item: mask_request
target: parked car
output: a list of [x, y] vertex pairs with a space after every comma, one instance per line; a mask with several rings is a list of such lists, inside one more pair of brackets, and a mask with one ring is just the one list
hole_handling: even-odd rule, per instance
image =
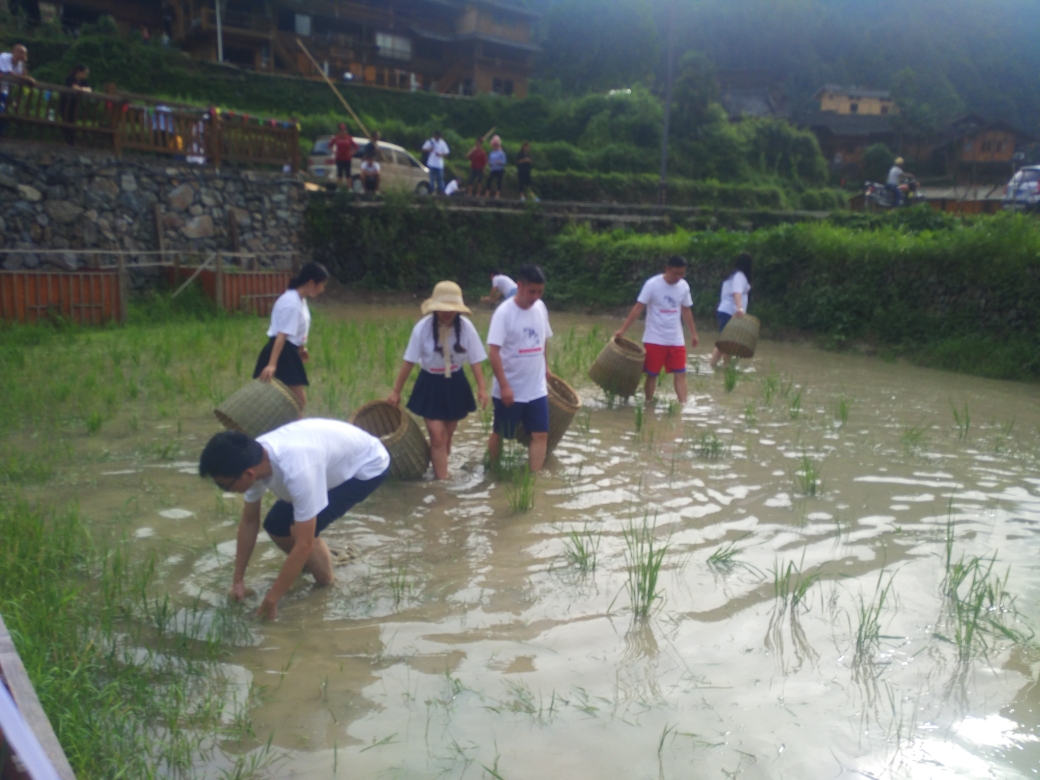
[[1006, 186], [1002, 206], [1005, 210], [1032, 211], [1040, 210], [1040, 166], [1029, 166], [1021, 169], [1013, 176]]
[[[379, 141], [381, 173], [380, 189], [401, 189], [421, 195], [429, 195], [429, 169], [405, 149], [395, 144]], [[333, 136], [321, 136], [316, 139], [312, 150], [307, 160], [307, 173], [315, 179], [335, 183], [337, 176], [335, 156], [330, 146]], [[360, 179], [360, 166], [364, 147], [368, 144], [368, 139], [360, 137], [353, 137], [359, 149], [355, 156], [352, 168], [352, 187], [354, 192], [361, 193], [363, 189]]]

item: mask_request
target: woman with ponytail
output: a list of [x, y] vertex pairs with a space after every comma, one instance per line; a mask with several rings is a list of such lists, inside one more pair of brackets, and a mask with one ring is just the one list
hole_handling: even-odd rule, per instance
[[269, 340], [258, 357], [253, 376], [263, 381], [270, 381], [273, 377], [285, 384], [298, 400], [302, 412], [306, 402], [306, 387], [309, 383], [304, 365], [310, 358], [306, 346], [311, 320], [307, 299], [316, 297], [323, 292], [330, 273], [321, 263], [312, 262], [304, 265], [297, 275], [290, 280], [287, 290], [278, 298], [271, 312], [271, 324], [267, 332]]
[[432, 297], [423, 302], [421, 309], [424, 316], [413, 329], [399, 373], [387, 401], [394, 406], [399, 406], [401, 391], [415, 364], [419, 363], [421, 370], [407, 405], [407, 409], [424, 418], [430, 435], [431, 455], [435, 478], [444, 480], [448, 475], [448, 463], [453, 435], [459, 421], [475, 410], [476, 406], [472, 390], [463, 370], [463, 365], [469, 362], [477, 385], [481, 408], [487, 408], [488, 400], [483, 373], [478, 364], [486, 359], [487, 355], [477, 331], [468, 316], [472, 313], [464, 304], [460, 287], [452, 281], [442, 281], [435, 286]]

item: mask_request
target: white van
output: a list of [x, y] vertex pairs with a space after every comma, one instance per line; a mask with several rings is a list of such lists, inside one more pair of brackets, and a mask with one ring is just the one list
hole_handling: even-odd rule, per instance
[[[381, 166], [380, 189], [391, 189], [404, 190], [421, 195], [430, 194], [429, 169], [402, 147], [380, 140], [379, 145], [379, 162]], [[320, 136], [316, 140], [307, 161], [307, 172], [311, 178], [326, 182], [336, 182], [337, 176], [335, 156], [330, 146], [333, 136]], [[370, 142], [364, 137], [353, 137], [359, 149], [355, 154], [352, 165], [352, 190], [357, 193], [364, 192], [360, 177], [360, 167], [365, 146]]]

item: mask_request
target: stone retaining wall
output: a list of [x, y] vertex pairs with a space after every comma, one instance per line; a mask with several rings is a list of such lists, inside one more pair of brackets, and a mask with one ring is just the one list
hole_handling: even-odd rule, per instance
[[[301, 181], [286, 176], [225, 168], [220, 172], [191, 165], [128, 155], [118, 158], [111, 154], [49, 148], [0, 140], [0, 247], [29, 250], [25, 253], [0, 255], [0, 267], [11, 270], [44, 267], [74, 270], [87, 264], [89, 250], [154, 251], [160, 249], [154, 208], [157, 203], [166, 251], [201, 253], [217, 250], [234, 251], [237, 231], [237, 250], [257, 253], [301, 251], [307, 197]], [[286, 256], [278, 259], [260, 257], [262, 265], [288, 267], [292, 260]], [[33, 249], [71, 250], [60, 254], [33, 254]]]

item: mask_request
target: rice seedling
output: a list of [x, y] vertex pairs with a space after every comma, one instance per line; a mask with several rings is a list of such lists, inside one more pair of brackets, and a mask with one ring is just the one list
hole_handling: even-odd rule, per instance
[[407, 599], [411, 591], [412, 586], [408, 571], [408, 557], [406, 552], [403, 563], [395, 568], [393, 557], [391, 554], [388, 563], [388, 568], [390, 572], [389, 585], [395, 608], [399, 608], [403, 602]]
[[908, 452], [912, 452], [919, 449], [927, 432], [930, 427], [930, 424], [923, 422], [916, 425], [908, 425], [904, 427], [901, 438], [904, 449]]
[[736, 546], [736, 542], [734, 541], [725, 544], [716, 549], [707, 559], [707, 564], [714, 569], [724, 571], [728, 571], [735, 567], [738, 563], [736, 556], [739, 551]]
[[843, 393], [837, 398], [835, 409], [835, 419], [843, 427], [847, 425], [849, 414], [851, 407], [851, 400]]
[[789, 417], [793, 420], [798, 418], [801, 412], [802, 394], [802, 388], [790, 398], [789, 405]]
[[993, 448], [995, 453], [1000, 453], [1006, 451], [1008, 443], [1013, 431], [1016, 419], [1012, 418], [1009, 422], [999, 424], [999, 429], [995, 439]]
[[772, 570], [774, 585], [774, 597], [781, 605], [781, 612], [785, 611], [789, 606], [793, 612], [804, 603], [812, 586], [820, 579], [822, 573], [818, 570], [810, 574], [803, 573], [804, 557], [799, 565], [790, 560], [785, 568], [776, 563]]
[[568, 564], [576, 567], [583, 574], [595, 571], [597, 563], [597, 559], [600, 542], [600, 537], [590, 531], [587, 525], [581, 530], [572, 529], [567, 535], [564, 541], [564, 557]]
[[607, 409], [613, 409], [618, 398], [617, 394], [613, 390], [608, 388], [603, 390], [604, 396], [604, 402]]
[[591, 410], [586, 408], [579, 412], [575, 419], [575, 428], [581, 433], [586, 435], [590, 433], [591, 429]]
[[970, 427], [970, 412], [968, 404], [966, 402], [962, 410], [958, 410], [951, 400], [951, 408], [957, 431], [958, 440], [963, 441], [967, 439]]
[[97, 411], [92, 411], [86, 419], [86, 427], [87, 433], [93, 435], [99, 431], [104, 421], [103, 415]]
[[643, 426], [644, 413], [643, 406], [637, 403], [634, 410], [634, 422], [635, 430], [637, 433], [641, 431]]
[[767, 406], [772, 404], [772, 399], [780, 393], [780, 376], [775, 372], [773, 372], [763, 378], [762, 385], [762, 389], [764, 402]]
[[820, 472], [814, 460], [807, 454], [802, 454], [798, 467], [795, 472], [795, 481], [798, 492], [809, 497], [814, 497], [822, 492], [822, 483], [820, 479]]
[[738, 382], [739, 374], [736, 365], [736, 361], [733, 360], [726, 363], [723, 373], [724, 390], [728, 393], [734, 390]]
[[662, 563], [668, 548], [668, 543], [659, 541], [656, 537], [656, 520], [651, 524], [648, 515], [644, 515], [640, 526], [633, 519], [623, 530], [625, 545], [625, 559], [628, 576], [626, 587], [628, 592], [631, 608], [636, 619], [650, 616], [656, 603], [664, 597], [658, 589], [658, 580]]
[[508, 505], [514, 513], [528, 512], [534, 504], [536, 476], [526, 466], [522, 469], [514, 472], [511, 480], [505, 487]]
[[744, 421], [747, 426], [752, 427], [757, 424], [757, 410], [754, 401], [750, 400], [745, 402], [744, 413]]
[[670, 418], [674, 417], [679, 411], [681, 407], [677, 400], [669, 400], [666, 409], [666, 416]]
[[873, 595], [869, 601], [865, 600], [862, 591], [859, 595], [857, 610], [857, 623], [853, 661], [854, 665], [869, 662], [879, 651], [881, 636], [881, 616], [890, 597], [894, 575], [889, 577], [887, 584], [883, 584], [885, 571], [883, 567], [879, 574]]
[[694, 446], [695, 450], [697, 456], [703, 459], [716, 460], [728, 453], [729, 448], [719, 437], [714, 431], [702, 433]]

